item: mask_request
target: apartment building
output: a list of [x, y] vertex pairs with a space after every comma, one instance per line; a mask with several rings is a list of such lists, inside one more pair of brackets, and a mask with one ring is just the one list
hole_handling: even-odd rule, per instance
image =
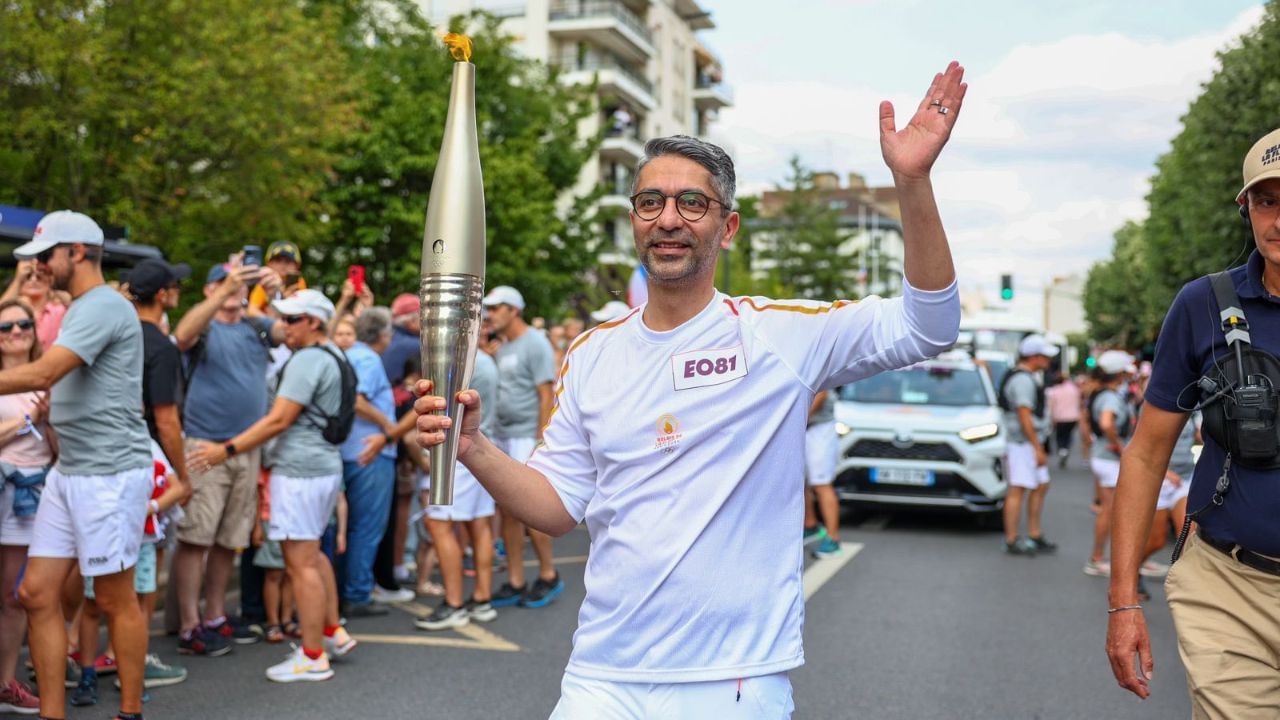
[[723, 82], [722, 62], [700, 35], [716, 27], [709, 12], [695, 0], [434, 0], [418, 0], [426, 15], [435, 21], [481, 8], [503, 18], [504, 25], [518, 40], [518, 47], [528, 56], [562, 68], [565, 82], [598, 82], [599, 112], [579, 129], [587, 137], [603, 132], [605, 138], [595, 162], [584, 168], [576, 189], [580, 195], [600, 185], [606, 189], [601, 204], [603, 233], [614, 241], [601, 257], [602, 265], [634, 265], [631, 233], [627, 217], [631, 184], [647, 138], [681, 133], [707, 138], [718, 111], [732, 104], [731, 88]]

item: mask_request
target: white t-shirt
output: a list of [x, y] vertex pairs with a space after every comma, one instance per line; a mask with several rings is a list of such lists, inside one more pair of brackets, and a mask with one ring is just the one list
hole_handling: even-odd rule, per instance
[[547, 477], [572, 517], [586, 520], [592, 543], [585, 576], [586, 593], [567, 671], [606, 681], [671, 683], [730, 679], [778, 673], [801, 665], [803, 612], [801, 536], [805, 433], [808, 409], [816, 392], [926, 359], [953, 344], [961, 315], [956, 288], [927, 293], [904, 286], [904, 298], [835, 303], [716, 295], [703, 311], [675, 330], [658, 333], [644, 326], [640, 309], [578, 337], [565, 357], [552, 418], [529, 465]]

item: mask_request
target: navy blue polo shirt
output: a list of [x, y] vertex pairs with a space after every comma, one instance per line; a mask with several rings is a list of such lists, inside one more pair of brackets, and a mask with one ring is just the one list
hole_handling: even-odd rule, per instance
[[[1176, 297], [1164, 321], [1156, 349], [1151, 379], [1144, 400], [1168, 412], [1185, 412], [1200, 399], [1195, 383], [1211, 369], [1214, 360], [1228, 351], [1221, 328], [1220, 311], [1206, 275], [1185, 285]], [[1263, 471], [1243, 469], [1233, 463], [1231, 470], [1231, 486], [1222, 507], [1211, 507], [1211, 498], [1225, 459], [1224, 449], [1206, 435], [1204, 448], [1194, 471], [1187, 507], [1189, 513], [1209, 507], [1196, 521], [1215, 539], [1235, 543], [1259, 553], [1280, 557], [1280, 470]], [[1280, 356], [1280, 298], [1268, 295], [1262, 283], [1264, 259], [1255, 249], [1246, 264], [1229, 271], [1248, 323], [1253, 346]]]

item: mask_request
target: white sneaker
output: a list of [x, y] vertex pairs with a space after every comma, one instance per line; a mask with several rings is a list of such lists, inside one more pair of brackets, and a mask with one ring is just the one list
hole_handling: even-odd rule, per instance
[[441, 602], [430, 615], [415, 620], [414, 624], [416, 628], [429, 631], [443, 630], [465, 626], [470, 622], [470, 615], [466, 607], [452, 607], [446, 602]]
[[469, 620], [480, 622], [490, 622], [496, 619], [498, 614], [489, 601], [479, 602], [472, 600], [467, 602], [465, 606]]
[[1105, 560], [1095, 561], [1091, 559], [1085, 563], [1083, 571], [1086, 575], [1101, 577], [1109, 577], [1111, 568], [1109, 561]]
[[413, 591], [403, 587], [393, 591], [384, 588], [376, 584], [370, 594], [370, 601], [381, 604], [393, 604], [413, 601], [416, 597]]
[[339, 627], [332, 637], [324, 637], [323, 642], [324, 648], [329, 657], [335, 658], [344, 656], [356, 647], [358, 643], [344, 628]]
[[334, 674], [327, 657], [323, 655], [317, 659], [313, 660], [307, 657], [302, 648], [296, 647], [284, 661], [267, 669], [266, 674], [269, 680], [284, 683], [303, 681], [322, 681], [332, 678]]
[[1169, 572], [1170, 566], [1153, 560], [1148, 560], [1142, 564], [1139, 571], [1142, 576], [1151, 577], [1163, 577]]

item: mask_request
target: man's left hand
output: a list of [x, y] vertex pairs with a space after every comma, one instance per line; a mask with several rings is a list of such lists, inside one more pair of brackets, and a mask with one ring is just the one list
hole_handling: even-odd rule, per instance
[[364, 438], [364, 448], [357, 457], [358, 464], [365, 467], [373, 461], [387, 444], [385, 435], [379, 434], [377, 435], [371, 435]]
[[267, 294], [269, 298], [273, 298], [279, 294], [283, 286], [283, 282], [278, 273], [269, 267], [263, 267], [260, 272], [259, 283]]
[[941, 150], [948, 140], [960, 111], [968, 85], [962, 82], [964, 70], [957, 61], [952, 61], [943, 73], [937, 74], [913, 116], [901, 130], [896, 129], [893, 104], [884, 100], [880, 105], [880, 140], [883, 157], [895, 177], [920, 179], [927, 177]]

